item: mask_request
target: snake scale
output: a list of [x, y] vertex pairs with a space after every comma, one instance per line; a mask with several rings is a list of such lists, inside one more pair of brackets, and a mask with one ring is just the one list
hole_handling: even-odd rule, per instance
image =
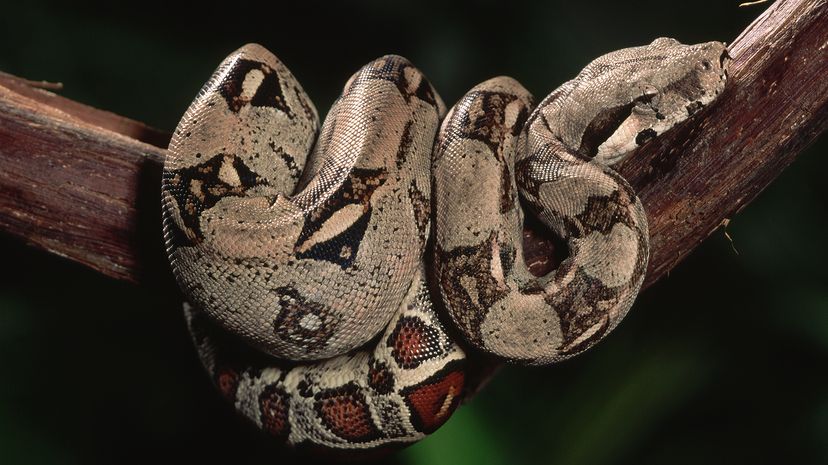
[[[713, 101], [725, 86], [729, 56], [722, 42], [687, 45], [662, 37], [645, 46], [624, 49], [601, 56], [535, 106], [530, 93], [511, 77], [496, 77], [474, 87], [448, 112], [433, 86], [406, 58], [390, 55], [374, 60], [351, 77], [320, 128], [314, 105], [289, 70], [261, 45], [246, 45], [225, 59], [192, 103], [176, 129], [164, 167], [162, 188], [164, 229], [172, 269], [186, 297], [185, 315], [200, 358], [222, 395], [257, 426], [290, 445], [328, 450], [359, 451], [390, 449], [419, 440], [443, 424], [470, 389], [471, 357], [538, 365], [550, 364], [586, 350], [609, 332], [628, 311], [643, 281], [649, 251], [646, 215], [633, 189], [611, 166]], [[534, 277], [524, 264], [522, 238], [523, 206], [566, 242], [570, 255], [548, 276]]]

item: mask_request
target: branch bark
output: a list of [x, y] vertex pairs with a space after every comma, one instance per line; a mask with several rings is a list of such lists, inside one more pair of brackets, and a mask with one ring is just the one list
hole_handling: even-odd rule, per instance
[[[825, 0], [781, 0], [772, 5], [731, 44], [731, 82], [717, 104], [645, 147], [619, 169], [640, 195], [649, 217], [652, 251], [645, 286], [652, 284], [678, 263], [719, 226], [755, 198], [788, 164], [828, 126], [828, 62], [825, 58], [828, 45], [828, 7]], [[169, 274], [164, 256], [160, 223], [160, 172], [169, 135], [134, 121], [57, 96], [46, 89], [56, 86], [0, 75], [0, 230], [21, 238], [32, 245], [76, 261], [114, 278], [138, 282]], [[556, 265], [554, 246], [537, 226], [529, 223], [525, 235], [526, 259], [535, 273], [543, 273]]]

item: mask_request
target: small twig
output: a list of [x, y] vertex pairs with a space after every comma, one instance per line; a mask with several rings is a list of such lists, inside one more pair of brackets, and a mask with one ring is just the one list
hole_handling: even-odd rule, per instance
[[64, 87], [63, 83], [59, 82], [39, 81], [30, 80], [14, 76], [0, 71], [0, 78], [6, 82], [17, 81], [21, 84], [32, 88], [56, 91], [62, 90]]
[[722, 220], [721, 225], [722, 230], [725, 237], [729, 242], [733, 251], [737, 256], [739, 253], [735, 246], [734, 241], [727, 230], [731, 220], [726, 218]]
[[737, 6], [741, 7], [744, 7], [751, 6], [763, 3], [765, 3], [769, 0], [758, 0], [754, 1], [741, 3]]

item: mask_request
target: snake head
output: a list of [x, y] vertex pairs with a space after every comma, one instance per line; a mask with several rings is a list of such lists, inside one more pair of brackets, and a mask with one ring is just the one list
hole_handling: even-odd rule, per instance
[[716, 99], [724, 89], [727, 78], [727, 69], [731, 60], [725, 44], [718, 41], [686, 46], [671, 38], [658, 38], [648, 45], [624, 49], [602, 56], [592, 62], [571, 82], [572, 90], [565, 98], [570, 102], [592, 102], [569, 118], [571, 143], [579, 154], [609, 164], [619, 161], [633, 150], [693, 115]]

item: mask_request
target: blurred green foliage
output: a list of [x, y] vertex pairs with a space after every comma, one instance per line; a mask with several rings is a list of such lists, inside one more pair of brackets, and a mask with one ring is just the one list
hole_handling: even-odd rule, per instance
[[[432, 437], [385, 460], [394, 464], [499, 464], [828, 463], [828, 258], [825, 178], [827, 140], [823, 137], [727, 227], [736, 251], [719, 230], [669, 276], [642, 295], [627, 319], [605, 342], [573, 360], [544, 369], [508, 368]], [[426, 72], [449, 105], [477, 82], [498, 74], [511, 74], [540, 98], [601, 53], [668, 35], [686, 42], [733, 39], [765, 7], [737, 8], [738, 1], [542, 2], [482, 2], [466, 5], [435, 1], [268, 4], [264, 7], [235, 2], [176, 9], [174, 3], [71, 2], [41, 1], [4, 4], [0, 25], [0, 70], [30, 78], [64, 82], [63, 95], [171, 130], [200, 86], [227, 52], [254, 40], [271, 49], [290, 66], [323, 113], [352, 72], [374, 57], [390, 52], [405, 55]], [[309, 462], [277, 447], [238, 418], [219, 400], [200, 368], [188, 338], [172, 285], [133, 286], [113, 281], [7, 237], [0, 237], [0, 368], [0, 464], [183, 463], [246, 463]]]

